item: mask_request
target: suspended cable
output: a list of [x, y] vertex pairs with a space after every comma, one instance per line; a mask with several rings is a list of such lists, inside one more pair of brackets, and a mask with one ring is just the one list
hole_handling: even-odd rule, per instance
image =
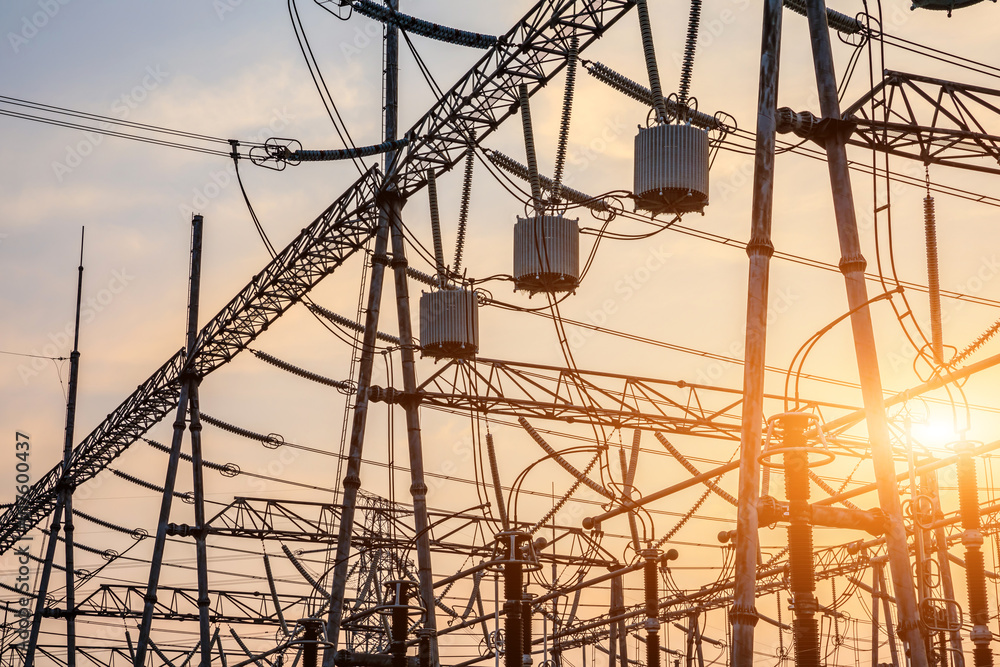
[[[295, 0], [287, 0], [288, 11], [295, 36], [311, 77], [327, 113], [341, 142], [350, 148], [357, 148], [331, 94], [317, 63], [305, 33]], [[368, 170], [363, 157], [351, 158], [359, 173], [363, 175]]]

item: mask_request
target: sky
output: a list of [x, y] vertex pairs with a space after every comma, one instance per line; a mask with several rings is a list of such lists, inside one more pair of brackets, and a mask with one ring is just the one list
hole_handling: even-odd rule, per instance
[[[79, 406], [74, 441], [78, 442], [183, 344], [191, 214], [205, 215], [202, 324], [231, 299], [268, 261], [228, 159], [0, 116], [0, 314], [0, 426], [12, 468], [16, 432], [30, 435], [33, 479], [61, 459], [68, 361], [69, 352], [82, 226], [85, 231]], [[134, 3], [111, 0], [7, 0], [0, 9], [0, 95], [242, 142], [285, 136], [310, 149], [342, 148], [307, 70], [284, 3], [237, 0]], [[603, 240], [584, 283], [559, 306], [562, 317], [666, 343], [655, 345], [569, 325], [564, 335], [578, 368], [737, 389], [741, 387], [749, 226], [753, 159], [747, 153], [721, 149], [711, 168], [711, 205], [671, 229], [642, 240]], [[206, 458], [319, 489], [245, 476], [208, 478], [208, 497], [223, 505], [239, 495], [330, 501], [342, 475], [337, 463], [345, 425], [343, 395], [287, 374], [244, 353], [202, 384], [204, 412], [257, 433], [276, 433], [306, 449], [268, 450], [221, 431], [206, 430]], [[785, 369], [806, 339], [847, 310], [836, 233], [826, 166], [820, 161], [785, 152], [777, 160], [771, 280], [767, 364]], [[944, 342], [961, 351], [998, 318], [1000, 286], [993, 205], [938, 193], [936, 203], [942, 288], [961, 296], [944, 300]], [[310, 45], [346, 124], [358, 145], [379, 143], [381, 135], [381, 27], [360, 15], [344, 20], [304, 0], [298, 6]], [[705, 0], [691, 89], [700, 111], [730, 113], [741, 130], [754, 131], [761, 8], [748, 0]], [[574, 103], [565, 182], [589, 194], [631, 189], [633, 138], [648, 110], [580, 71]], [[889, 245], [898, 279], [926, 285], [921, 187], [885, 184], [855, 171], [854, 193], [869, 272], [890, 274]], [[303, 164], [277, 172], [239, 164], [247, 194], [274, 246], [283, 247], [358, 177], [352, 163]], [[457, 512], [487, 498], [481, 486], [460, 482], [482, 475], [481, 419], [424, 410], [424, 445], [432, 508]], [[883, 29], [894, 36], [990, 65], [995, 62], [994, 3], [984, 3], [953, 13], [911, 11], [906, 0], [882, 0]], [[725, 556], [714, 535], [734, 527], [733, 509], [716, 496], [695, 507], [701, 490], [690, 490], [643, 519], [658, 538], [694, 505], [695, 519], [678, 531], [678, 581], [695, 588], [717, 577]], [[476, 166], [464, 263], [471, 278], [510, 274], [512, 226], [524, 209], [479, 162]], [[348, 378], [352, 351], [297, 305], [252, 345], [258, 349], [333, 379]], [[986, 370], [962, 386], [972, 416], [950, 408], [946, 391], [908, 406], [917, 421], [929, 416], [921, 444], [943, 457], [957, 421], [973, 441], [994, 441], [996, 370]], [[481, 357], [566, 366], [552, 321], [523, 312], [482, 307]], [[842, 324], [823, 336], [803, 367], [811, 378], [800, 381], [804, 397], [860, 407], [850, 329]], [[403, 418], [379, 405], [371, 410], [364, 489], [409, 502]], [[841, 98], [845, 106], [868, 91], [880, 67], [997, 88], [997, 69], [972, 70], [888, 45], [873, 73], [864, 49]], [[503, 34], [531, 5], [526, 2], [403, 0], [401, 9], [424, 19], [489, 34]], [[82, 488], [80, 509], [124, 525], [155, 528], [156, 496], [106, 472]], [[779, 105], [819, 113], [805, 18], [785, 12]], [[872, 309], [884, 386], [898, 392], [928, 378], [893, 310], [883, 301]], [[650, 7], [664, 89], [675, 90], [688, 13], [687, 3], [653, 2]], [[636, 15], [631, 12], [583, 55], [646, 82]], [[516, 505], [519, 520], [536, 522], [573, 481], [550, 460], [527, 470]], [[563, 86], [561, 74], [531, 101], [541, 171], [552, 174]], [[505, 486], [543, 454], [512, 419], [492, 421]], [[316, 303], [351, 318], [358, 313], [363, 267], [355, 257], [312, 292]], [[414, 37], [413, 43], [442, 87], [448, 87], [479, 60], [480, 52]], [[401, 60], [400, 130], [410, 127], [435, 100], [408, 51]], [[688, 475], [645, 433], [636, 492], [649, 493]], [[165, 457], [139, 441], [113, 465], [129, 475], [162, 484]], [[454, 254], [461, 184], [460, 167], [439, 179], [446, 258]], [[736, 443], [679, 436], [675, 444], [702, 469], [731, 460]], [[932, 166], [929, 177], [937, 184], [990, 196], [994, 176]], [[219, 555], [219, 586], [253, 586], [260, 557]], [[594, 443], [594, 432], [578, 424], [537, 423], [557, 449]], [[483, 144], [525, 162], [520, 123], [513, 117]], [[429, 248], [431, 236], [426, 195], [420, 191], [403, 208], [407, 227]], [[606, 431], [601, 476], [620, 480], [616, 450], [631, 443], [632, 432]], [[78, 539], [123, 552], [133, 541], [91, 524], [78, 529]], [[545, 306], [544, 299], [514, 292], [507, 281], [485, 283], [493, 298], [529, 309]], [[831, 466], [830, 481], [870, 482], [872, 471], [854, 459]], [[607, 547], [622, 562], [633, 558], [622, 519], [608, 528]], [[575, 526], [600, 503], [580, 495], [563, 507], [560, 521]], [[621, 215], [608, 228], [623, 235], [649, 232], [650, 225]], [[145, 581], [144, 565], [115, 563], [114, 581]], [[927, 330], [927, 295], [906, 290], [916, 320]], [[889, 168], [923, 181], [923, 165], [894, 157]], [[854, 47], [834, 39], [838, 77], [848, 68]], [[387, 288], [381, 329], [396, 333], [395, 312]], [[14, 473], [0, 477], [2, 503], [14, 500]], [[764, 545], [776, 552], [785, 542], [781, 530], [761, 533]], [[279, 566], [291, 590], [306, 592], [287, 561]], [[784, 374], [768, 373], [767, 391], [783, 394]], [[148, 436], [167, 443], [172, 419], [165, 419]], [[891, 242], [884, 210], [874, 225], [873, 207], [888, 203], [892, 219]], [[831, 4], [849, 16], [865, 10], [857, 1]], [[432, 358], [419, 360], [418, 380], [438, 370]], [[852, 147], [848, 155], [860, 165], [871, 164], [872, 154]], [[381, 354], [377, 364], [391, 363], [397, 385], [399, 354]], [[724, 616], [717, 611], [707, 627], [724, 636]], [[601, 226], [587, 211], [577, 211], [582, 228]], [[592, 456], [583, 450], [567, 456], [582, 469]], [[178, 559], [193, 559], [189, 546], [171, 545]], [[187, 571], [164, 575], [179, 585], [191, 582]], [[0, 556], [0, 574], [13, 572], [14, 561]], [[998, 135], [996, 117], [983, 117], [986, 130]], [[84, 567], [96, 568], [101, 557], [86, 553]], [[491, 535], [468, 533], [472, 543], [490, 542]], [[428, 262], [413, 254], [413, 266], [429, 272]], [[826, 530], [824, 544], [848, 541]], [[478, 651], [471, 638], [453, 651]], [[975, 360], [998, 352], [988, 342]], [[460, 561], [442, 563], [442, 572], [458, 570]], [[423, 286], [412, 282], [413, 309]], [[735, 494], [734, 474], [720, 482]], [[871, 296], [887, 289], [870, 281]], [[774, 401], [765, 417], [784, 410]]]

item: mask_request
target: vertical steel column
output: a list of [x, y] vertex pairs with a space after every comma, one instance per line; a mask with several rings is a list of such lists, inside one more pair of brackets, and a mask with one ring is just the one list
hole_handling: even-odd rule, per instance
[[970, 637], [974, 645], [974, 667], [990, 667], [994, 664], [990, 645], [992, 634], [988, 627], [989, 616], [984, 557], [982, 550], [983, 538], [981, 527], [976, 470], [974, 461], [971, 454], [972, 444], [964, 441], [956, 448], [959, 453], [957, 468], [960, 511], [963, 529], [962, 542], [966, 549], [966, 572], [969, 606], [969, 615], [972, 626]]
[[205, 495], [203, 475], [203, 460], [201, 434], [202, 430], [200, 416], [198, 379], [192, 381], [190, 393], [190, 422], [189, 427], [191, 434], [195, 525], [192, 533], [195, 539], [198, 594], [197, 604], [199, 611], [199, 624], [201, 643], [201, 667], [209, 667], [211, 663], [212, 644], [210, 634], [207, 556], [207, 544], [206, 540], [208, 529], [206, 525], [204, 499]]
[[28, 647], [25, 659], [25, 667], [34, 667], [34, 656], [40, 631], [40, 625], [45, 609], [49, 581], [58, 541], [57, 536], [60, 529], [60, 522], [63, 510], [62, 498], [59, 494], [53, 513], [49, 529], [49, 539], [46, 546], [46, 555], [36, 595], [36, 601]]
[[348, 575], [351, 546], [350, 542], [354, 523], [358, 493], [361, 483], [360, 472], [369, 403], [368, 391], [371, 383], [385, 267], [389, 219], [385, 210], [380, 206], [379, 221], [372, 256], [372, 265], [362, 345], [362, 354], [360, 359], [351, 435], [348, 453], [347, 468], [343, 482], [343, 495], [336, 554], [326, 635], [330, 644], [324, 649], [323, 667], [333, 667], [338, 642]]
[[[618, 629], [618, 637], [619, 641], [618, 652], [620, 667], [629, 667], [628, 652], [628, 634], [626, 630], [624, 619], [614, 622]], [[624, 611], [624, 587], [623, 578], [620, 576], [612, 580], [612, 594], [617, 613], [612, 616], [621, 615]]]
[[[343, 497], [326, 634], [328, 643], [323, 653], [323, 667], [334, 667], [349, 570], [350, 540], [354, 524], [358, 491], [361, 484], [360, 471], [369, 402], [368, 390], [370, 386], [376, 344], [390, 224], [389, 207], [383, 197], [379, 200], [379, 220], [372, 256], [372, 266], [363, 339], [346, 473], [343, 482]], [[396, 139], [398, 36], [395, 28], [386, 23], [386, 52], [384, 77], [386, 96], [384, 140], [389, 141]], [[395, 150], [385, 154], [385, 166], [391, 165], [395, 157]], [[390, 9], [398, 9], [398, 0], [386, 0]]]
[[438, 666], [435, 606], [431, 560], [429, 522], [426, 497], [428, 488], [424, 478], [422, 443], [419, 418], [419, 400], [416, 396], [417, 387], [414, 349], [406, 270], [407, 262], [400, 213], [402, 201], [394, 197], [390, 203], [390, 231], [392, 246], [392, 265], [394, 272], [399, 330], [399, 336], [403, 344], [400, 353], [405, 397], [402, 401], [405, 415], [411, 477], [410, 491], [413, 501], [420, 595], [425, 610], [424, 629], [435, 633], [430, 639], [430, 659], [433, 666]]
[[[212, 645], [210, 633], [206, 536], [207, 532], [204, 501], [205, 492], [204, 484], [199, 393], [200, 377], [192, 375], [189, 380], [190, 421], [194, 507], [194, 527], [193, 534], [196, 545], [196, 564], [197, 572], [199, 621], [202, 667], [210, 667]], [[189, 331], [197, 331], [197, 320], [200, 296], [200, 275], [201, 271], [200, 262], [192, 265], [192, 282], [190, 314], [191, 320]], [[192, 252], [200, 258], [202, 252], [203, 222], [202, 216], [195, 216], [193, 220]], [[189, 349], [193, 349], [195, 341], [189, 340]]]
[[186, 336], [186, 356], [184, 369], [181, 374], [181, 385], [176, 416], [173, 426], [173, 434], [151, 562], [142, 618], [134, 662], [134, 667], [143, 667], [149, 643], [153, 612], [157, 599], [156, 593], [161, 569], [171, 507], [191, 391], [198, 381], [193, 368], [196, 352], [198, 311], [200, 296], [201, 236], [202, 215], [194, 215], [192, 219], [192, 237]]
[[771, 234], [775, 156], [775, 121], [779, 72], [782, 0], [764, 0], [763, 9], [753, 194], [750, 241], [747, 246], [749, 265], [743, 389], [743, 411], [741, 421], [741, 446], [735, 560], [734, 600], [730, 615], [733, 633], [732, 661], [733, 667], [752, 667], [754, 660], [754, 631], [758, 618], [755, 605], [757, 554], [759, 549], [757, 509], [760, 471], [758, 460], [762, 430], [766, 331], [770, 258], [773, 253]]
[[[390, 191], [386, 198], [388, 212], [400, 339], [403, 343], [400, 352], [405, 398], [403, 402], [406, 423], [411, 477], [410, 491], [413, 501], [418, 567], [418, 582], [421, 599], [425, 612], [423, 629], [429, 640], [429, 657], [432, 667], [438, 667], [439, 661], [436, 628], [435, 601], [430, 547], [429, 520], [426, 501], [427, 487], [424, 477], [423, 456], [419, 417], [419, 406], [415, 394], [417, 389], [413, 334], [406, 271], [407, 264], [401, 217], [402, 199]], [[398, 118], [398, 68], [399, 48], [398, 29], [386, 23], [385, 82], [386, 100], [385, 104], [386, 140], [396, 139]], [[386, 0], [386, 5], [393, 9], [398, 9], [398, 0]], [[391, 164], [392, 157], [386, 155], [387, 165]]]
[[[627, 646], [628, 635], [625, 628], [624, 620], [612, 621], [610, 626], [609, 649], [609, 667], [614, 667], [617, 662], [621, 667], [628, 667]], [[615, 576], [610, 583], [610, 616], [614, 618], [620, 616], [624, 613], [624, 593], [623, 580], [621, 576]]]
[[74, 345], [71, 356], [64, 443], [63, 476], [60, 486], [60, 493], [63, 494], [65, 544], [66, 608], [66, 623], [67, 667], [75, 667], [76, 640], [75, 629], [75, 568], [74, 547], [73, 488], [67, 476], [72, 456], [78, 386], [79, 362], [80, 355], [79, 347], [80, 318], [82, 295], [84, 230], [81, 229], [80, 263], [78, 269], [77, 300], [75, 314]]
[[[609, 667], [614, 667], [618, 661], [617, 653], [618, 641], [618, 624], [612, 621], [609, 626], [608, 645], [608, 663]], [[614, 618], [619, 613], [615, 605], [616, 579], [611, 579], [610, 592], [609, 617]]]
[[[912, 667], [926, 667], [928, 662], [922, 636], [904, 524], [895, 479], [895, 473], [870, 310], [866, 305], [868, 298], [864, 272], [866, 263], [861, 251], [845, 146], [845, 136], [833, 132], [825, 139], [825, 145], [841, 252], [840, 269], [844, 275], [860, 379], [880, 504], [886, 515], [885, 537], [899, 616], [899, 633], [907, 646]], [[831, 44], [824, 0], [807, 0], [807, 14], [822, 118], [837, 119], [841, 118]]]
[[66, 477], [71, 459], [74, 438], [76, 403], [78, 389], [80, 316], [82, 299], [83, 255], [84, 229], [81, 229], [81, 247], [78, 271], [77, 299], [75, 312], [74, 345], [70, 358], [71, 362], [64, 437], [63, 478], [60, 482], [56, 505], [50, 527], [46, 555], [41, 576], [25, 662], [26, 667], [32, 666], [45, 605], [60, 525], [60, 519], [65, 512], [65, 559], [67, 590], [66, 597], [67, 641], [67, 667], [75, 666], [75, 590], [74, 579], [75, 569], [72, 508], [72, 490]]

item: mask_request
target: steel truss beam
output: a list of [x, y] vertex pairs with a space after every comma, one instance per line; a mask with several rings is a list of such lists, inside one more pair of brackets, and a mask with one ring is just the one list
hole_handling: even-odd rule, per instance
[[[239, 497], [208, 521], [209, 531], [214, 535], [260, 539], [335, 544], [337, 536], [335, 528], [338, 524], [341, 505], [326, 503]], [[473, 558], [491, 556], [493, 544], [473, 545], [446, 541], [447, 537], [473, 523], [488, 522], [483, 515], [430, 511], [434, 533], [442, 537], [431, 539], [431, 544], [437, 552], [469, 556]], [[404, 505], [388, 511], [370, 502], [357, 507], [363, 512], [383, 512], [391, 516], [398, 537], [392, 538], [374, 533], [361, 523], [353, 541], [355, 549], [410, 548], [414, 534], [413, 528], [398, 520], [413, 511]], [[615, 561], [588, 532], [578, 527], [555, 526], [559, 534], [552, 544], [568, 537], [578, 540], [594, 553], [606, 553], [606, 558], [581, 558], [551, 553], [543, 550], [539, 554], [540, 561], [565, 565], [578, 564], [609, 568]], [[523, 522], [518, 528], [526, 528], [531, 525]]]
[[[846, 143], [924, 162], [1000, 175], [1000, 135], [988, 131], [983, 120], [1000, 115], [1000, 91], [928, 77], [887, 70], [883, 80], [872, 90], [844, 111], [842, 117], [854, 126], [854, 132]], [[872, 118], [871, 103], [876, 106]], [[985, 164], [984, 157], [994, 165]]]
[[[484, 413], [571, 422], [590, 422], [614, 428], [653, 429], [667, 433], [704, 436], [738, 441], [740, 434], [740, 409], [743, 399], [741, 390], [607, 372], [570, 369], [554, 366], [480, 358], [473, 360], [450, 359], [418, 387], [417, 396], [422, 405], [455, 410], [472, 410]], [[410, 398], [398, 390], [371, 387], [372, 401], [400, 402]], [[856, 409], [843, 404], [817, 401], [803, 403], [805, 410], [849, 411]], [[784, 396], [766, 394], [767, 399], [783, 402]]]
[[[817, 581], [859, 573], [869, 568], [876, 561], [886, 561], [884, 540], [877, 539], [866, 542], [859, 541], [817, 550], [814, 554], [815, 577]], [[669, 621], [683, 617], [693, 605], [706, 611], [725, 607], [732, 603], [733, 580], [727, 580], [690, 593], [670, 597], [660, 602], [660, 621]], [[565, 649], [602, 640], [609, 635], [610, 622], [615, 619], [643, 618], [646, 613], [642, 604], [624, 609], [615, 615], [607, 614], [589, 619], [562, 631], [556, 640], [560, 648]], [[755, 587], [758, 597], [788, 589], [787, 560], [776, 560], [759, 568]], [[947, 527], [949, 543], [960, 540], [963, 530], [960, 525], [961, 517], [954, 514], [938, 522]], [[983, 524], [983, 534], [988, 536], [1000, 532], [1000, 504], [987, 509], [992, 520]]]
[[402, 152], [400, 168], [394, 179], [399, 192], [405, 199], [426, 185], [428, 170], [438, 174], [451, 168], [463, 158], [473, 132], [478, 142], [486, 137], [518, 109], [517, 92], [519, 84], [528, 84], [530, 94], [534, 94], [565, 67], [572, 37], [577, 37], [581, 53], [635, 5], [634, 0], [547, 0], [538, 3], [527, 15], [499, 39], [497, 44], [485, 54], [471, 71], [442, 96], [429, 112], [405, 134], [412, 140]]
[[[440, 174], [455, 165], [467, 147], [471, 129], [481, 140], [517, 110], [512, 106], [518, 83], [528, 83], [532, 95], [564, 68], [572, 36], [578, 38], [581, 52], [633, 7], [635, 0], [542, 0], [509, 32], [410, 129], [411, 142], [387, 175], [405, 198], [425, 186], [428, 169]], [[375, 167], [364, 175], [294, 240], [201, 330], [190, 364], [202, 377], [231, 360], [282, 314], [350, 256], [362, 248], [374, 232], [376, 220], [375, 200], [384, 185]], [[74, 449], [72, 462], [64, 474], [60, 465], [48, 472], [0, 516], [0, 555], [6, 551], [54, 509], [59, 484], [77, 487], [97, 474], [177, 406], [180, 376], [186, 361], [181, 351], [160, 368]]]
[[[281, 626], [272, 599], [266, 590], [252, 592], [216, 590], [208, 590], [211, 623], [255, 624]], [[145, 592], [144, 586], [102, 584], [75, 607], [77, 616], [124, 618], [142, 619]], [[161, 586], [158, 590], [158, 598], [155, 606], [153, 618], [158, 620], [197, 621], [199, 617], [198, 596], [195, 589]], [[289, 619], [303, 618], [311, 614], [312, 600], [309, 595], [302, 596], [279, 594], [278, 599], [284, 616]]]
[[[190, 363], [192, 370], [203, 377], [232, 359], [292, 305], [298, 301], [322, 279], [364, 246], [374, 229], [375, 219], [373, 203], [380, 187], [380, 175], [374, 167], [364, 175], [279, 254], [201, 330]], [[188, 363], [182, 350], [162, 366], [75, 448], [68, 470], [62, 475], [61, 465], [53, 468], [0, 517], [0, 553], [5, 552], [54, 509], [60, 483], [76, 487], [95, 476], [177, 405], [181, 376]]]

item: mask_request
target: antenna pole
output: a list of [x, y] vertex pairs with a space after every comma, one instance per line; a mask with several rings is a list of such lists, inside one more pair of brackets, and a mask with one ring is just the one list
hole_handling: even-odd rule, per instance
[[64, 497], [64, 513], [66, 592], [66, 623], [67, 667], [75, 667], [76, 642], [75, 631], [75, 576], [73, 505], [72, 501], [73, 489], [69, 480], [68, 473], [71, 460], [74, 437], [79, 369], [79, 340], [82, 293], [84, 242], [85, 228], [81, 228], [80, 259], [78, 269], [77, 296], [74, 325], [74, 346], [70, 356], [70, 368], [64, 444], [63, 471], [60, 492]]
[[[150, 635], [153, 615], [157, 601], [157, 590], [162, 563], [177, 472], [189, 404], [193, 395], [197, 396], [198, 379], [194, 365], [196, 355], [198, 310], [200, 298], [201, 235], [202, 215], [194, 215], [192, 219], [192, 238], [186, 334], [186, 359], [181, 375], [181, 384], [176, 416], [173, 426], [173, 434], [163, 491], [144, 604], [143, 615], [133, 663], [135, 667], [144, 667], [147, 650], [151, 642]], [[200, 591], [199, 608], [203, 611], [202, 600], [207, 604], [207, 598], [203, 598]], [[199, 566], [199, 589], [202, 588], [201, 568]], [[203, 640], [202, 647], [210, 646], [210, 642]]]

